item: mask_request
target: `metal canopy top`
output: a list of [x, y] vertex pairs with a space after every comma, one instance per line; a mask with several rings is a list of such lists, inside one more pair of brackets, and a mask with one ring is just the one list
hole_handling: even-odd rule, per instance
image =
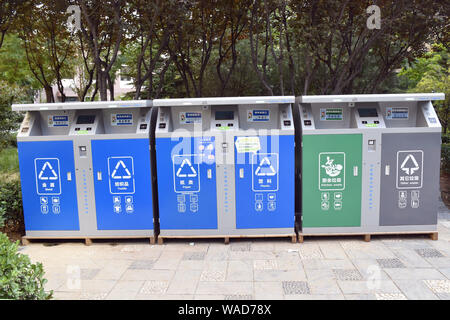
[[121, 108], [133, 107], [131, 108], [144, 107], [152, 107], [152, 100], [130, 100], [128, 101], [105, 101], [83, 102], [52, 103], [25, 104], [12, 104], [12, 111], [34, 111], [57, 110], [65, 110], [98, 109]]
[[300, 103], [322, 103], [345, 102], [383, 102], [406, 101], [420, 101], [441, 100], [445, 99], [445, 93], [417, 93], [413, 94], [366, 94], [344, 95], [322, 95], [300, 96]]
[[295, 96], [255, 96], [253, 97], [231, 97], [209, 98], [208, 97], [202, 98], [192, 98], [170, 99], [157, 99], [153, 101], [153, 106], [190, 106], [213, 105], [233, 105], [254, 104], [295, 103]]

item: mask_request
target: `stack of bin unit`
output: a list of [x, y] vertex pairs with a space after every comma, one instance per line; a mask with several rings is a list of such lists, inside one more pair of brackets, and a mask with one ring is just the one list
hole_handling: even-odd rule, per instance
[[150, 151], [151, 101], [130, 101], [114, 102], [107, 102], [34, 104], [24, 105], [13, 105], [13, 111], [27, 111], [17, 136], [26, 233], [26, 238], [93, 238], [127, 236], [148, 237], [153, 239], [153, 208]]
[[302, 192], [301, 196], [302, 234], [412, 232], [432, 232], [437, 230], [437, 213], [439, 186], [441, 126], [431, 101], [444, 99], [444, 94], [395, 94], [304, 96], [298, 98], [301, 134], [301, 178]]
[[292, 116], [292, 106], [295, 101], [295, 97], [285, 96], [283, 97], [249, 97], [178, 99], [154, 100], [154, 107], [159, 106], [155, 135], [156, 155], [157, 163], [160, 236], [218, 236], [261, 235], [294, 235], [294, 201], [295, 197], [294, 186], [294, 126]]

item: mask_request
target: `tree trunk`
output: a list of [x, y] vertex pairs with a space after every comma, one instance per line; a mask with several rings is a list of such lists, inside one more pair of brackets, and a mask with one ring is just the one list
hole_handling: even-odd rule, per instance
[[104, 71], [100, 71], [99, 69], [98, 76], [98, 90], [100, 94], [100, 100], [103, 101], [107, 101], [108, 99], [107, 92], [106, 75]]
[[53, 90], [51, 86], [47, 86], [47, 84], [44, 88], [46, 96], [46, 102], [49, 103], [53, 103], [55, 102], [53, 92]]
[[107, 75], [107, 82], [110, 94], [110, 101], [114, 101], [115, 100], [114, 83], [109, 73]]

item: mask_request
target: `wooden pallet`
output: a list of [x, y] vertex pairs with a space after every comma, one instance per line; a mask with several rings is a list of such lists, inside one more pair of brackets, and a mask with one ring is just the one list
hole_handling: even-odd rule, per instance
[[159, 235], [157, 238], [157, 243], [162, 245], [166, 239], [183, 239], [187, 240], [196, 239], [224, 239], [224, 244], [229, 244], [231, 238], [237, 239], [246, 238], [283, 238], [290, 237], [292, 243], [297, 243], [297, 234], [291, 234], [287, 235], [285, 234], [276, 234], [272, 235], [207, 235], [201, 236], [197, 235], [193, 236], [179, 236], [169, 235], [163, 236]]
[[92, 245], [94, 239], [108, 239], [112, 240], [125, 239], [149, 239], [150, 244], [154, 244], [157, 242], [156, 241], [155, 237], [151, 236], [152, 237], [144, 236], [104, 236], [82, 237], [73, 236], [67, 237], [45, 237], [27, 236], [23, 236], [21, 240], [22, 244], [22, 245], [26, 246], [27, 245], [33, 240], [75, 240], [79, 239], [84, 240], [85, 244], [85, 245], [89, 246]]
[[400, 235], [398, 236], [405, 235], [429, 235], [431, 240], [438, 240], [438, 231], [429, 232], [431, 231], [404, 231], [400, 232], [383, 232], [361, 233], [319, 233], [315, 234], [307, 233], [298, 233], [298, 243], [304, 243], [304, 237], [327, 236], [363, 236], [363, 240], [366, 242], [371, 242], [371, 236], [376, 235]]

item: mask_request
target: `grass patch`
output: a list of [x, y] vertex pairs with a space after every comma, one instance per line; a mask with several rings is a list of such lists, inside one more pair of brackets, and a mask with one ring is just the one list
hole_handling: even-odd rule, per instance
[[18, 155], [17, 148], [11, 147], [7, 147], [9, 148], [3, 149], [0, 153], [0, 173], [5, 174], [17, 173], [19, 172], [19, 168]]

